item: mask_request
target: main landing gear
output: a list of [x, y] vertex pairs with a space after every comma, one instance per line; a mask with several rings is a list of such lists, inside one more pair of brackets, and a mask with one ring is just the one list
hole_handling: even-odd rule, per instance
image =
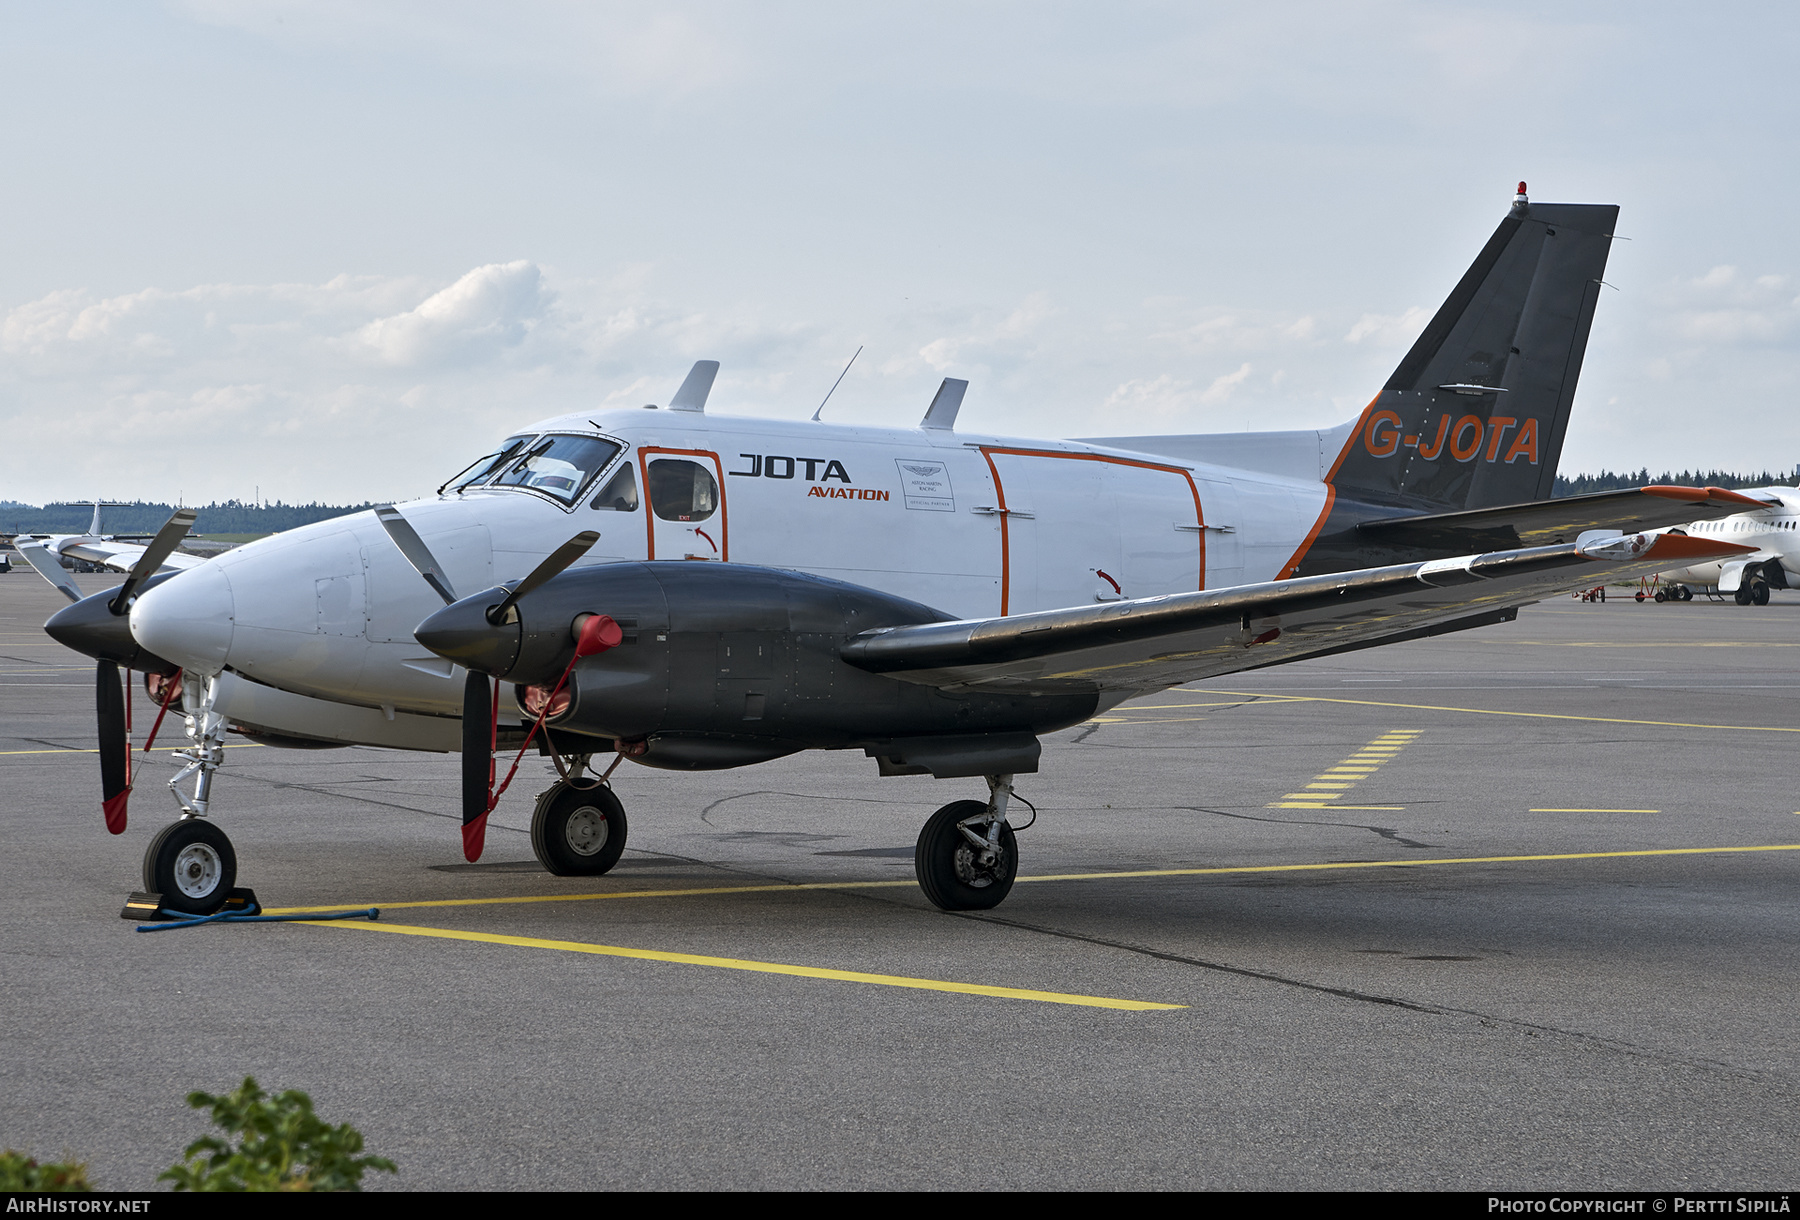
[[570, 768], [568, 774], [538, 797], [532, 820], [531, 839], [536, 857], [551, 874], [565, 876], [596, 876], [606, 873], [619, 861], [626, 844], [628, 825], [622, 805], [605, 779], [583, 774], [586, 758]]
[[1018, 854], [1014, 831], [1007, 821], [1007, 805], [1013, 794], [1011, 774], [986, 777], [991, 792], [988, 803], [970, 800], [954, 802], [939, 809], [920, 832], [915, 849], [915, 871], [921, 888], [933, 905], [948, 911], [992, 909], [1009, 894], [1017, 873]]

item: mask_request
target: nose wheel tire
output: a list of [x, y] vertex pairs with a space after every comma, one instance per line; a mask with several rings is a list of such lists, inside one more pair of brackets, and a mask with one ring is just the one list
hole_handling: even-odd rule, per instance
[[150, 842], [143, 861], [143, 882], [146, 890], [160, 895], [163, 908], [201, 915], [212, 914], [223, 906], [236, 883], [236, 853], [224, 832], [210, 822], [190, 817], [164, 827]]
[[[1018, 856], [1015, 837], [1010, 825], [1002, 825], [998, 841], [998, 851], [989, 856], [969, 842], [958, 823], [985, 813], [988, 805], [979, 801], [958, 801], [939, 809], [921, 831], [915, 849], [915, 869], [920, 887], [930, 902], [944, 910], [981, 910], [995, 908], [1009, 893], [1016, 876]], [[985, 825], [977, 823], [970, 828], [985, 835]]]
[[590, 787], [579, 787], [561, 781], [540, 795], [534, 811], [531, 834], [533, 850], [548, 872], [563, 876], [592, 876], [606, 873], [617, 863], [626, 845], [627, 823], [623, 807], [609, 786], [589, 780]]

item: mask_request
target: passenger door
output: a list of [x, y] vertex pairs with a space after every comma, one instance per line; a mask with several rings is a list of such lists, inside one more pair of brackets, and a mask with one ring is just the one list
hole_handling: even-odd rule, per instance
[[729, 561], [729, 543], [722, 468], [718, 455], [710, 451], [666, 449], [651, 447], [638, 450], [643, 478], [643, 492], [650, 511], [646, 515], [649, 559]]

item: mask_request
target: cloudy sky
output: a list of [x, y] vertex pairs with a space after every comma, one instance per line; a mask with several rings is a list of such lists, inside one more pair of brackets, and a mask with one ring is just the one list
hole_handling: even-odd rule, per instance
[[1501, 217], [1521, 177], [1538, 200], [1618, 203], [1624, 209], [1566, 450], [1564, 472], [1642, 466], [1792, 467], [1800, 458], [1800, 238], [1795, 227], [1800, 9], [1779, 4], [1297, 3], [567, 3], [351, 2], [15, 3], [0, 10], [0, 421], [5, 439], [0, 498], [383, 500], [426, 491], [516, 423], [567, 410], [667, 400], [692, 359], [724, 361], [711, 410], [806, 417], [859, 344], [866, 349], [826, 412], [837, 420], [914, 424], [943, 375], [969, 378], [965, 427], [1035, 436], [1327, 426], [1360, 410]]

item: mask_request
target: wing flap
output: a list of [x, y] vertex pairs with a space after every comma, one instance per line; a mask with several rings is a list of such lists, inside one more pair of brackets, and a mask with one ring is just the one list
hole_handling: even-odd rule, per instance
[[1016, 616], [894, 627], [860, 636], [842, 649], [843, 660], [866, 670], [941, 687], [1002, 685], [1033, 689], [1149, 690], [1427, 633], [1433, 628], [1500, 612], [1608, 579], [1626, 578], [1721, 556], [1746, 554], [1751, 549], [1704, 537], [1641, 534], [1586, 544], [1530, 548]]

